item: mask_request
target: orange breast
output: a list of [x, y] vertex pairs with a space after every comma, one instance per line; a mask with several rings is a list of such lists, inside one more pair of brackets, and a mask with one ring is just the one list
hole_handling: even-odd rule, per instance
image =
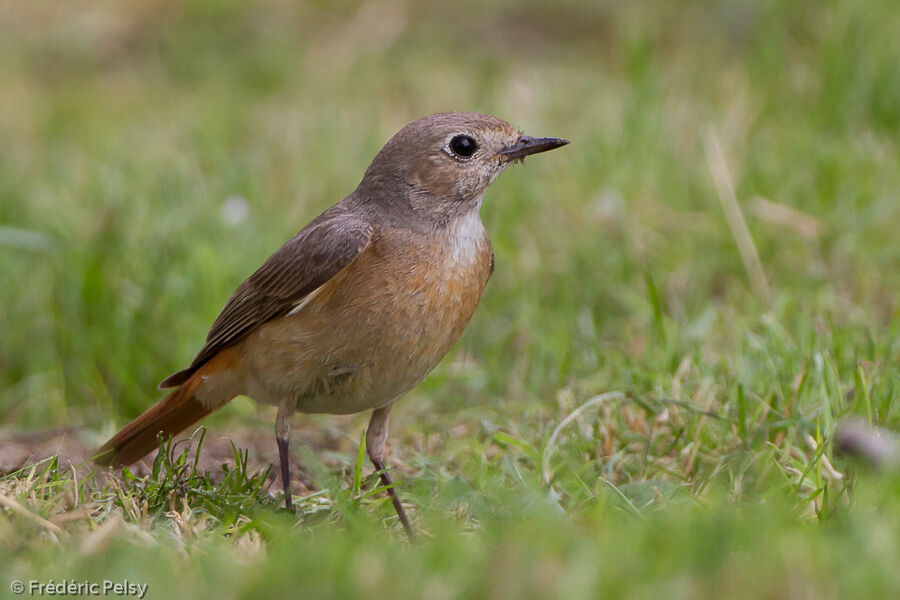
[[370, 247], [340, 274], [320, 288], [296, 314], [267, 323], [245, 341], [243, 351], [252, 375], [246, 392], [260, 402], [281, 403], [285, 397], [296, 397], [299, 412], [352, 413], [389, 403], [413, 387], [443, 358], [464, 330], [478, 304], [492, 270], [492, 250], [476, 213], [474, 222], [464, 222], [429, 235], [393, 230], [382, 231]]

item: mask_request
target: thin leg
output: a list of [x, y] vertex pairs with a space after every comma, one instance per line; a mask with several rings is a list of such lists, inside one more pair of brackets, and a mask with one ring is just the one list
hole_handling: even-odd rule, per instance
[[276, 435], [276, 440], [279, 452], [280, 467], [284, 493], [285, 507], [287, 511], [292, 511], [292, 496], [290, 486], [289, 446], [289, 438]]
[[293, 410], [288, 411], [288, 407], [284, 406], [280, 406], [276, 418], [276, 440], [278, 448], [281, 473], [286, 510], [292, 511], [292, 496], [290, 482], [290, 469], [289, 442], [291, 427], [291, 418], [293, 414]]
[[408, 518], [391, 479], [386, 470], [383, 462], [385, 442], [388, 430], [388, 422], [391, 409], [391, 405], [376, 409], [373, 413], [366, 434], [366, 445], [369, 458], [378, 471], [382, 483], [386, 488], [399, 519], [410, 541], [414, 543], [416, 539]]

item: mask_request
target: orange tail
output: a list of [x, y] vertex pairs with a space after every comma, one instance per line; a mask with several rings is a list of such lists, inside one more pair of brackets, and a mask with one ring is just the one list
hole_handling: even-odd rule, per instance
[[202, 381], [200, 374], [195, 374], [163, 399], [154, 405], [116, 434], [97, 451], [96, 463], [105, 466], [121, 466], [130, 464], [140, 459], [158, 446], [157, 436], [161, 433], [165, 437], [170, 437], [180, 432], [215, 410], [205, 406], [194, 397], [195, 390]]

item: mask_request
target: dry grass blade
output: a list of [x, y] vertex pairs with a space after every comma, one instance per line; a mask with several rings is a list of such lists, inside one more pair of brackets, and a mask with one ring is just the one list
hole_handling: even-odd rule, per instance
[[550, 455], [559, 435], [563, 429], [582, 414], [588, 409], [603, 402], [614, 399], [624, 399], [624, 393], [617, 391], [601, 394], [590, 399], [579, 406], [564, 418], [554, 430], [551, 434], [543, 451], [542, 458], [541, 470], [544, 482], [549, 485], [552, 476], [549, 465]]
[[716, 189], [718, 198], [723, 208], [728, 224], [737, 246], [755, 292], [763, 298], [769, 298], [769, 286], [756, 248], [737, 200], [731, 175], [725, 160], [717, 134], [714, 128], [710, 127], [704, 138], [704, 146], [708, 164]]
[[0, 505], [20, 515], [53, 533], [59, 535], [64, 535], [65, 533], [59, 526], [33, 513], [14, 499], [4, 495], [0, 494]]
[[790, 229], [805, 239], [811, 241], [818, 239], [821, 233], [821, 226], [819, 220], [813, 215], [789, 206], [771, 201], [761, 197], [756, 197], [751, 200], [750, 211], [757, 217], [769, 223]]

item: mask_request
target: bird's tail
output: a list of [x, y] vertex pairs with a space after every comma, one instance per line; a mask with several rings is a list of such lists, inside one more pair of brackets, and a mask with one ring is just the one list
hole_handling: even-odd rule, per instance
[[196, 389], [203, 380], [200, 372], [195, 374], [117, 433], [96, 452], [95, 463], [106, 466], [121, 466], [130, 464], [138, 460], [156, 448], [158, 444], [158, 435], [168, 438], [182, 431], [218, 408], [208, 408], [195, 397]]

